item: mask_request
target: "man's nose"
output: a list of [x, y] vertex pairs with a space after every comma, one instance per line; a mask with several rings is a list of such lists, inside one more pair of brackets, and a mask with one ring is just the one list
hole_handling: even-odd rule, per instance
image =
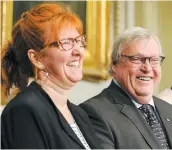
[[144, 63], [142, 65], [140, 69], [145, 72], [149, 72], [152, 71], [152, 67], [149, 59], [146, 59]]

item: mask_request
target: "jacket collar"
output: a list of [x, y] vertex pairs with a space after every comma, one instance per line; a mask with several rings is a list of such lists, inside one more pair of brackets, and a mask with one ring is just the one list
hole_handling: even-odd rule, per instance
[[[97, 145], [100, 145], [98, 141], [97, 142], [97, 138], [94, 133], [90, 120], [89, 121], [87, 114], [83, 111], [85, 110], [83, 110], [77, 106], [73, 104], [68, 101], [68, 106], [73, 115], [74, 118], [82, 133], [87, 142], [90, 147], [90, 148], [94, 149], [101, 148]], [[92, 135], [88, 134], [91, 133], [92, 133]], [[84, 148], [85, 150], [85, 147]]]

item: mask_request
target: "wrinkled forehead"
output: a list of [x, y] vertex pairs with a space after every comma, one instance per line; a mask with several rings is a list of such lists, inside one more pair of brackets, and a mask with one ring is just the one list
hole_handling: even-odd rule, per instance
[[151, 36], [150, 37], [142, 38], [138, 38], [133, 40], [129, 40], [125, 42], [121, 45], [121, 53], [127, 53], [131, 55], [145, 55], [143, 56], [163, 55], [162, 53], [161, 46], [158, 40], [155, 38]]

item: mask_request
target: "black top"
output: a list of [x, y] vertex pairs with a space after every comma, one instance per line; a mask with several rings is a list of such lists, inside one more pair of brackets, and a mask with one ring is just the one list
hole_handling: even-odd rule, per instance
[[[63, 116], [54, 104], [51, 99], [40, 86], [36, 82], [32, 82], [32, 83], [8, 103], [2, 113], [1, 120], [1, 145], [3, 149], [11, 149], [9, 148], [16, 149], [14, 148], [21, 149], [83, 149], [85, 148], [75, 134], [72, 129]], [[89, 119], [86, 113], [80, 107], [76, 106], [68, 101], [68, 106], [75, 120], [87, 142], [91, 149], [96, 149], [101, 148], [99, 143], [96, 138], [91, 124]]]

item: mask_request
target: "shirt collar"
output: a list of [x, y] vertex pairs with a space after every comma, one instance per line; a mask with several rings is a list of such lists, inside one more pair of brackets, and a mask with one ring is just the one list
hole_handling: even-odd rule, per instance
[[[115, 79], [113, 79], [114, 83], [120, 87], [130, 98], [137, 108], [141, 107], [142, 105], [143, 104], [139, 104], [136, 100], [135, 101], [133, 97], [132, 99], [132, 96], [128, 93], [122, 89]], [[149, 104], [155, 108], [154, 102], [152, 96], [151, 99], [148, 104]]]

